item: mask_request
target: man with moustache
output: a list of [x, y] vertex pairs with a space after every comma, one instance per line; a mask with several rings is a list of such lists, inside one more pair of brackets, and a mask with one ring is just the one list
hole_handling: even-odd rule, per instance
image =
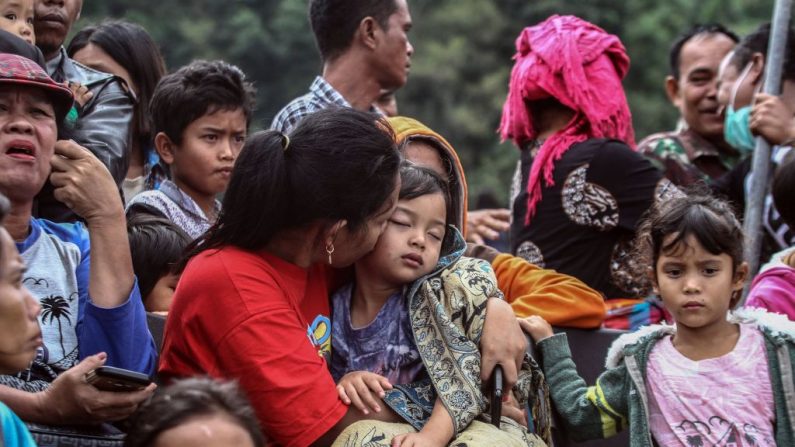
[[735, 34], [720, 24], [694, 25], [674, 42], [669, 53], [670, 72], [665, 81], [666, 94], [671, 102], [681, 113], [679, 129], [669, 132], [658, 133], [647, 137], [639, 143], [638, 150], [646, 156], [676, 185], [687, 186], [700, 181], [714, 180], [726, 173], [740, 161], [741, 154], [725, 142], [723, 135], [723, 118], [720, 114], [717, 98], [717, 76], [721, 60], [734, 48], [738, 38]]
[[[72, 26], [80, 15], [83, 0], [35, 0], [35, 13], [34, 26], [36, 37], [36, 44], [42, 52], [46, 61], [46, 70], [53, 80], [62, 83], [66, 81], [86, 86], [92, 96], [83, 106], [72, 110], [65, 123], [65, 135], [90, 151], [108, 167], [117, 185], [121, 184], [127, 173], [129, 161], [128, 132], [133, 109], [133, 100], [129, 90], [120, 79], [112, 75], [91, 69], [80, 64], [68, 57], [63, 45]], [[52, 198], [51, 188], [47, 188], [39, 195], [37, 215], [59, 221], [75, 219], [61, 204]]]

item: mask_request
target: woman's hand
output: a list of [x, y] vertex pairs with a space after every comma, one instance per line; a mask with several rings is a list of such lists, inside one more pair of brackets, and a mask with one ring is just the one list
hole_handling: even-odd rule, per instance
[[507, 209], [486, 209], [480, 210], [469, 211], [467, 215], [467, 241], [482, 245], [485, 244], [484, 240], [495, 240], [499, 239], [500, 233], [510, 230], [511, 211]]
[[487, 302], [486, 318], [480, 343], [481, 353], [481, 379], [484, 383], [488, 381], [496, 364], [502, 365], [503, 371], [504, 389], [510, 390], [516, 384], [523, 359], [527, 351], [528, 345], [526, 338], [520, 327], [510, 304], [498, 298], [490, 298]]
[[535, 343], [554, 335], [553, 329], [549, 323], [541, 317], [536, 315], [534, 315], [521, 320], [520, 318], [519, 323], [522, 329], [528, 334], [529, 334]]
[[392, 389], [392, 386], [386, 378], [377, 374], [365, 371], [356, 371], [347, 374], [339, 381], [337, 388], [340, 398], [347, 406], [352, 404], [366, 415], [369, 414], [369, 409], [372, 409], [376, 413], [381, 411], [378, 401], [373, 395], [374, 392], [380, 399], [385, 396], [385, 389]]
[[46, 421], [51, 424], [97, 424], [108, 421], [116, 421], [124, 419], [130, 416], [142, 402], [149, 398], [155, 392], [156, 384], [151, 384], [141, 391], [121, 392], [102, 391], [87, 383], [85, 377], [87, 373], [104, 364], [107, 358], [106, 354], [101, 353], [86, 358], [57, 377], [47, 389], [38, 394], [41, 414], [47, 414]]

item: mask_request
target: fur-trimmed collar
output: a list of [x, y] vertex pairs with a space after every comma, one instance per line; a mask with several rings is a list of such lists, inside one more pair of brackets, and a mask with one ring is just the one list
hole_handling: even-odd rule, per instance
[[[743, 308], [727, 314], [727, 320], [733, 323], [753, 325], [775, 337], [782, 337], [795, 342], [795, 323], [782, 314], [772, 313], [760, 308]], [[656, 325], [645, 326], [634, 332], [622, 335], [612, 344], [608, 351], [605, 363], [606, 368], [613, 368], [619, 365], [625, 356], [628, 348], [650, 338], [658, 338], [676, 333], [676, 325], [660, 324]]]

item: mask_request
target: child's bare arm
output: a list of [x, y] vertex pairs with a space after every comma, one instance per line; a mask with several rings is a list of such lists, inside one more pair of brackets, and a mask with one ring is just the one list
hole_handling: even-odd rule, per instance
[[[370, 409], [377, 413], [381, 411], [378, 401], [385, 396], [385, 389], [390, 389], [393, 387], [386, 378], [377, 374], [366, 371], [355, 371], [349, 373], [342, 377], [337, 385], [337, 389], [341, 400], [347, 405], [352, 404], [366, 415], [369, 414]], [[377, 395], [377, 399], [373, 394]]]
[[455, 435], [453, 421], [443, 404], [441, 400], [437, 398], [430, 418], [420, 432], [399, 435], [393, 438], [392, 447], [445, 447]]

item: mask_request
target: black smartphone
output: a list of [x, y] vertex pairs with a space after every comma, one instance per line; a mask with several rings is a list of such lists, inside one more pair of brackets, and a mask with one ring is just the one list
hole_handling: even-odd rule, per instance
[[133, 371], [107, 366], [101, 366], [87, 373], [85, 377], [87, 382], [99, 390], [125, 392], [142, 390], [152, 382], [148, 375]]
[[491, 389], [490, 404], [492, 424], [499, 428], [500, 427], [502, 408], [502, 397], [504, 392], [503, 387], [503, 371], [501, 365], [496, 365], [491, 376]]

